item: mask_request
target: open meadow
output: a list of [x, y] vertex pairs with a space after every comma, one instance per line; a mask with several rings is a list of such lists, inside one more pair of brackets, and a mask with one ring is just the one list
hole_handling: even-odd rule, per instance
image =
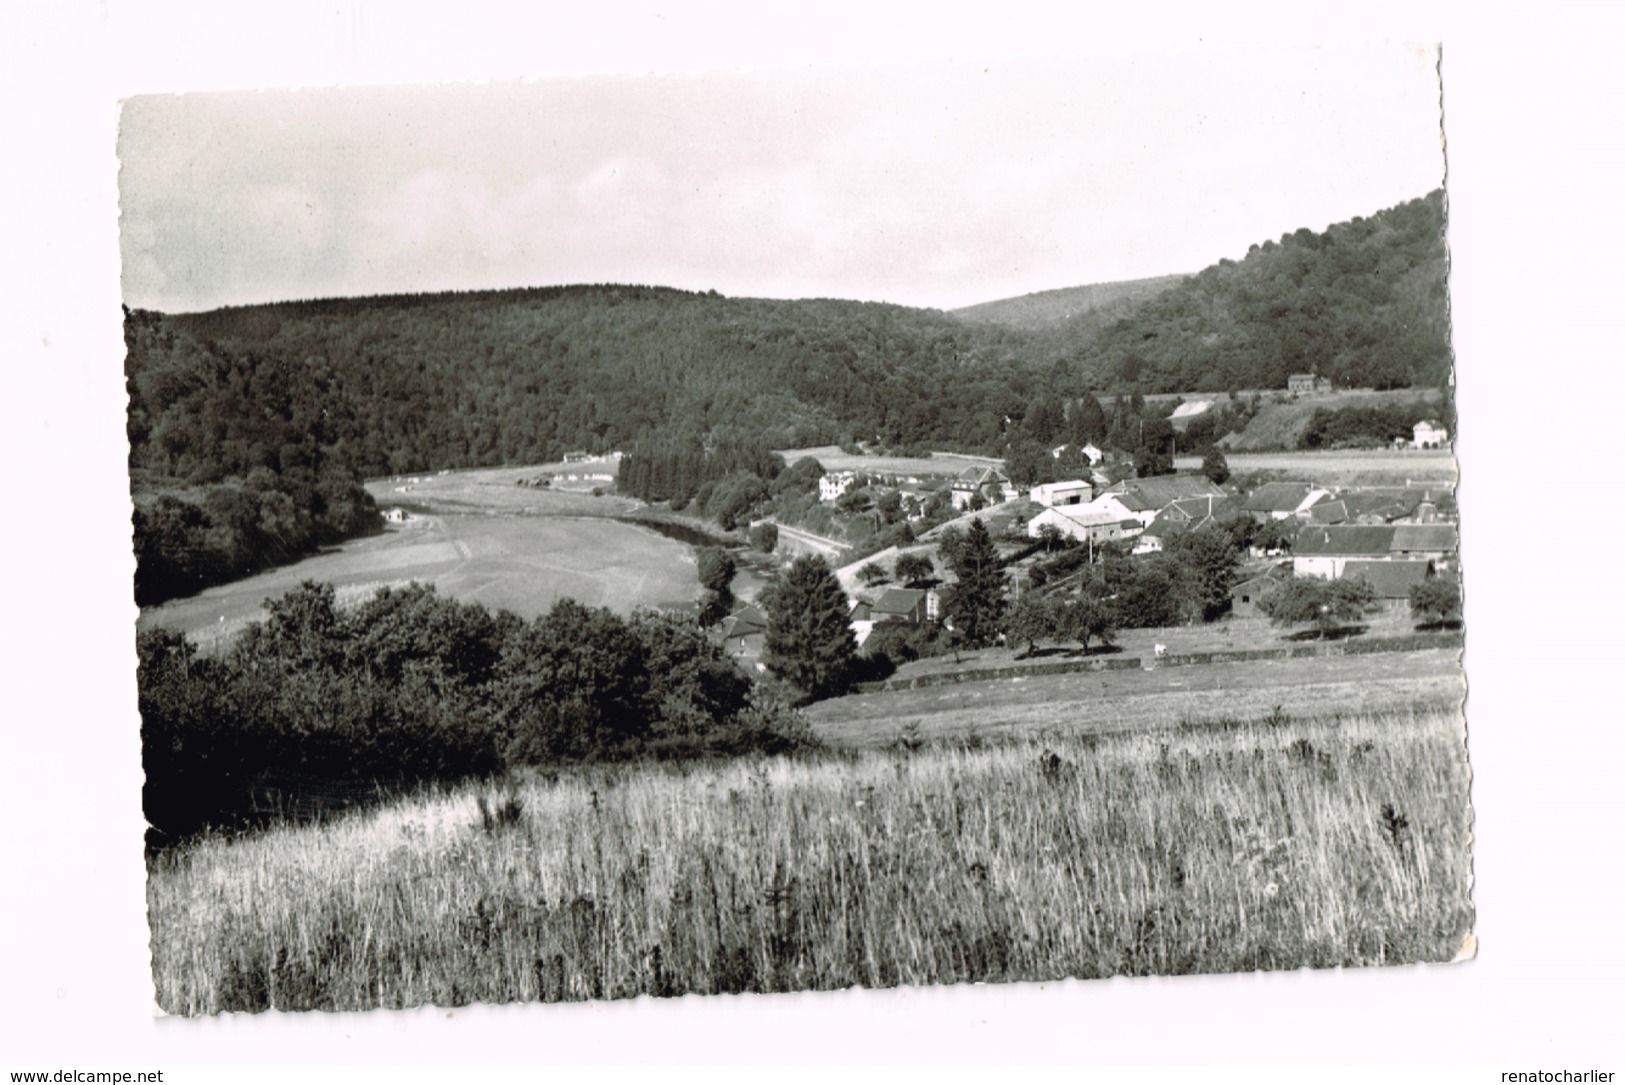
[[[1362, 450], [1263, 452], [1225, 451], [1226, 461], [1232, 473], [1266, 473], [1283, 479], [1315, 482], [1325, 485], [1404, 485], [1408, 482], [1455, 485], [1458, 478], [1457, 462], [1452, 451], [1447, 450]], [[1198, 456], [1181, 456], [1174, 460], [1179, 471], [1200, 471], [1203, 459]]]
[[829, 445], [779, 451], [787, 464], [792, 464], [804, 457], [813, 457], [828, 471], [852, 470], [876, 474], [921, 477], [952, 478], [967, 468], [988, 466], [1003, 467], [1002, 459], [958, 453], [936, 452], [928, 457], [917, 457], [853, 454], [842, 451], [838, 446]]
[[1458, 712], [1403, 709], [1299, 721], [1282, 712], [1263, 720], [1181, 728], [1172, 715], [1158, 728], [1120, 736], [1030, 730], [1006, 740], [701, 763], [570, 769], [423, 796], [319, 826], [287, 827], [236, 840], [213, 838], [153, 858], [147, 890], [158, 1002], [169, 1013], [390, 1007], [976, 982], [1449, 961], [1465, 948], [1471, 928], [1467, 767]]
[[328, 582], [358, 601], [379, 587], [417, 581], [432, 584], [445, 596], [513, 612], [530, 621], [564, 597], [626, 613], [639, 606], [689, 610], [700, 593], [691, 548], [649, 529], [602, 517], [571, 515], [557, 510], [573, 507], [568, 502], [601, 500], [567, 497], [553, 506], [555, 495], [509, 487], [492, 489], [492, 494], [522, 493], [538, 511], [527, 513], [496, 506], [484, 512], [417, 514], [405, 523], [389, 525], [383, 534], [358, 539], [296, 563], [143, 610], [139, 627], [179, 629], [204, 646], [230, 637], [248, 623], [264, 617], [263, 601], [284, 594], [306, 580]]

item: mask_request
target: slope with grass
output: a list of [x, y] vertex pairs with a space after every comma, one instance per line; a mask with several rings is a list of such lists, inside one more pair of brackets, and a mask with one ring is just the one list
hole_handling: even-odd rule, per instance
[[1450, 961], [1469, 940], [1468, 775], [1457, 713], [1410, 711], [1318, 721], [1269, 720], [1129, 735], [1030, 734], [1002, 743], [563, 772], [428, 795], [329, 825], [275, 830], [250, 839], [206, 841], [153, 860], [148, 891], [157, 1002], [169, 1013], [390, 1007], [976, 982]]

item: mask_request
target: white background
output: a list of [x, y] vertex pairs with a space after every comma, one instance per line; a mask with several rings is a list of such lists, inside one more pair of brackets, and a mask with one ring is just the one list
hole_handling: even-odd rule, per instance
[[[1505, 1069], [1621, 1070], [1620, 801], [1619, 475], [1622, 218], [1620, 24], [1602, 9], [1549, 4], [1512, 12], [1466, 4], [1361, 4], [1309, 21], [1296, 6], [1135, 4], [1108, 16], [1002, 2], [971, 7], [825, 3], [776, 14], [747, 5], [627, 3], [524, 13], [490, 5], [389, 5], [352, 0], [259, 4], [26, 2], [0, 12], [4, 169], [0, 171], [0, 363], [5, 623], [0, 628], [0, 805], [0, 1069], [307, 1063], [1062, 1063], [1104, 1066], [1399, 1064], [1483, 1068], [1449, 1077], [1490, 1081]], [[180, 85], [208, 88], [956, 57], [991, 57], [1222, 44], [1348, 42], [1378, 39], [1443, 41], [1464, 534], [1479, 960], [1447, 967], [482, 1010], [155, 1021], [145, 941], [128, 504], [124, 466], [114, 140], [118, 96]]]

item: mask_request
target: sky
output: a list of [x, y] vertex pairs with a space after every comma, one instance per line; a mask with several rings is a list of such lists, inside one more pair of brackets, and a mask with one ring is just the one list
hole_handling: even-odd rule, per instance
[[290, 298], [596, 282], [644, 283], [759, 297], [839, 297], [946, 309], [1047, 289], [1196, 270], [1303, 226], [1315, 230], [1423, 195], [1444, 182], [1437, 55], [1431, 47], [1397, 46], [1193, 51], [1164, 54], [981, 64], [863, 65], [503, 82], [150, 95], [124, 102], [119, 137], [123, 295], [131, 307], [183, 311]]

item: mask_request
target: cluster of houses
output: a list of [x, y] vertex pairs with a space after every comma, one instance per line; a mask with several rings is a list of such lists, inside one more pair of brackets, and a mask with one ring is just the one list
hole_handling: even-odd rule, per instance
[[[1040, 540], [1052, 532], [1086, 544], [1118, 543], [1141, 555], [1161, 552], [1177, 534], [1244, 517], [1276, 527], [1253, 552], [1251, 565], [1231, 590], [1233, 612], [1242, 617], [1257, 614], [1259, 601], [1292, 576], [1362, 577], [1386, 605], [1402, 605], [1415, 583], [1456, 568], [1458, 529], [1440, 509], [1452, 492], [1448, 487], [1419, 485], [1336, 489], [1303, 482], [1269, 482], [1245, 494], [1230, 492], [1200, 474], [1179, 474], [1111, 481], [1102, 475], [1037, 485], [1023, 494], [997, 466], [978, 466], [962, 471], [949, 485], [953, 506], [962, 511], [973, 507], [975, 496], [991, 507], [1024, 496], [1038, 508], [1025, 522], [1026, 537]], [[851, 622], [860, 644], [877, 625], [890, 622], [923, 623], [942, 619], [940, 586], [927, 588], [892, 586], [852, 590]], [[731, 654], [759, 660], [768, 619], [759, 606], [749, 603], [725, 618], [720, 631]], [[820, 481], [820, 498], [831, 502], [848, 492], [860, 477], [853, 471], [827, 473]], [[930, 495], [910, 489], [917, 509]], [[1089, 462], [1101, 462], [1096, 448]]]

